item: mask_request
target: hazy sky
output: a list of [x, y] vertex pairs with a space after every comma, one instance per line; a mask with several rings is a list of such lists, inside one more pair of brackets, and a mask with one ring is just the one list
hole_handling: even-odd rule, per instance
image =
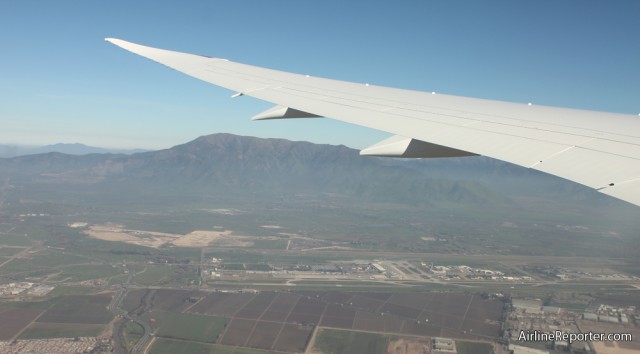
[[477, 97], [636, 114], [640, 112], [640, 1], [535, 0], [470, 1], [312, 1], [292, 0], [178, 1], [0, 0], [0, 143], [41, 145], [62, 142], [124, 148], [165, 148], [191, 140], [201, 135], [222, 132], [364, 147], [388, 136], [384, 133], [328, 120], [310, 120], [251, 122], [249, 118], [271, 105], [248, 97], [229, 98], [234, 93], [193, 79], [104, 42], [104, 37], [114, 37], [151, 46], [219, 57], [250, 64], [318, 76], [381, 85]]

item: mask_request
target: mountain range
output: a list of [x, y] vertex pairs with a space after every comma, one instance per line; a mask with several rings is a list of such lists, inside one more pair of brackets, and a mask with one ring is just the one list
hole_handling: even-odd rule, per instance
[[611, 203], [612, 199], [570, 182], [498, 161], [481, 157], [412, 160], [365, 157], [359, 155], [358, 151], [344, 146], [322, 145], [278, 139], [265, 139], [224, 134], [214, 134], [200, 137], [190, 142], [163, 150], [129, 154], [97, 153], [74, 155], [53, 152], [0, 159], [0, 179], [36, 184], [88, 184], [131, 190], [180, 194], [249, 195], [269, 197], [302, 193], [330, 193], [377, 201], [416, 204], [443, 202], [479, 205], [493, 204], [508, 205], [514, 197], [527, 196], [588, 200], [592, 203]]
[[57, 152], [74, 155], [81, 155], [95, 153], [116, 153], [129, 154], [147, 151], [142, 149], [109, 149], [84, 145], [79, 143], [59, 143], [51, 145], [37, 146], [13, 145], [0, 145], [0, 158], [7, 158], [26, 155], [37, 154], [52, 152]]

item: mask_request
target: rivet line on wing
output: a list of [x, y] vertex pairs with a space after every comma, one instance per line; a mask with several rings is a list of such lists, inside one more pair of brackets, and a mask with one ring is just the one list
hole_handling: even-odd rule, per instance
[[576, 147], [575, 145], [568, 147], [549, 156], [527, 167], [531, 168], [535, 168], [538, 165], [553, 158], [554, 157], [566, 152]]

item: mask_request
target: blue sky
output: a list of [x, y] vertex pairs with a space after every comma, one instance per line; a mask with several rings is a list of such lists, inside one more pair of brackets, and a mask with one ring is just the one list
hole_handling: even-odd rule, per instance
[[63, 142], [122, 148], [166, 148], [208, 134], [220, 132], [337, 144], [361, 148], [384, 138], [387, 134], [330, 120], [299, 120], [251, 122], [249, 118], [271, 105], [248, 97], [230, 99], [232, 92], [192, 79], [102, 41], [108, 36], [152, 46], [219, 57], [260, 66], [356, 82], [502, 100], [636, 114], [640, 113], [640, 1], [520, 0], [486, 1], [290, 1], [68, 1], [2, 0], [0, 6], [0, 144], [42, 145]]

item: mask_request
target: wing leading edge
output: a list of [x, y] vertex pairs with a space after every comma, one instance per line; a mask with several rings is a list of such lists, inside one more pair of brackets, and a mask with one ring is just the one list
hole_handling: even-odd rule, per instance
[[[108, 42], [203, 81], [278, 105], [266, 115], [269, 119], [303, 117], [326, 117], [391, 133], [400, 136], [393, 139], [393, 152], [402, 144], [413, 152], [404, 154], [409, 157], [416, 157], [416, 150], [424, 156], [442, 156], [483, 155], [572, 180], [633, 204], [640, 205], [640, 118], [630, 115], [531, 105], [398, 89], [312, 77], [237, 63], [228, 60], [166, 50], [144, 46], [113, 38], [106, 38]], [[386, 144], [380, 144], [364, 153], [373, 154]], [[401, 144], [402, 138], [412, 138]]]

